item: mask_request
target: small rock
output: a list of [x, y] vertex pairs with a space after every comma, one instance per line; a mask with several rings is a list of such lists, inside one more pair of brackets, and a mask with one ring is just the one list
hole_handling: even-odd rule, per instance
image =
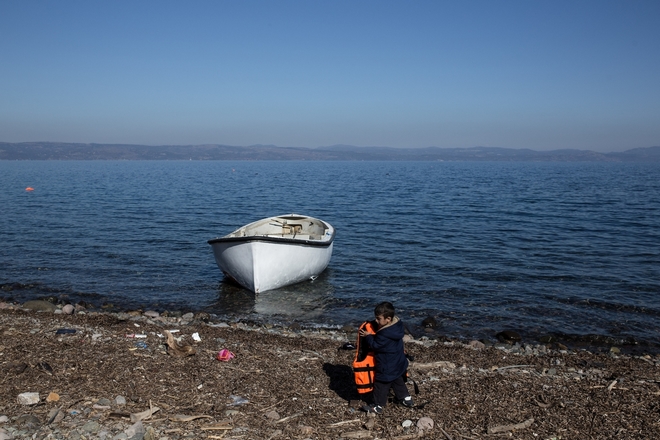
[[54, 304], [47, 301], [39, 300], [31, 300], [33, 301], [28, 301], [22, 305], [23, 308], [34, 311], [42, 311], [53, 312], [58, 308]]
[[[299, 425], [298, 429], [301, 435], [305, 435], [308, 436], [314, 433], [314, 428], [309, 426], [303, 425]], [[282, 432], [278, 430], [273, 433], [273, 438], [277, 432], [279, 436], [280, 435], [282, 434]]]
[[496, 334], [496, 338], [501, 342], [508, 344], [512, 344], [516, 342], [518, 342], [522, 340], [521, 336], [517, 333], [513, 331], [509, 330], [505, 330]]
[[181, 316], [182, 321], [192, 321], [194, 318], [194, 314], [191, 312], [187, 313], [186, 313]]
[[483, 349], [486, 347], [484, 343], [481, 342], [476, 340], [471, 340], [468, 345], [473, 348], [476, 349]]
[[431, 418], [427, 417], [423, 417], [418, 420], [417, 424], [417, 428], [422, 431], [428, 430], [432, 430], [434, 426], [434, 422]]
[[0, 440], [11, 440], [12, 438], [12, 436], [5, 430], [1, 428], [0, 429]]
[[9, 420], [8, 416], [4, 415], [3, 415], [1, 416], [0, 417], [0, 423], [5, 423]]
[[96, 403], [101, 406], [111, 406], [113, 402], [106, 398], [100, 398]]
[[124, 396], [118, 395], [115, 399], [115, 403], [116, 405], [121, 406], [126, 405], [126, 399]]
[[437, 327], [438, 326], [437, 321], [434, 317], [429, 316], [422, 321], [422, 326], [426, 328], [430, 328], [433, 329]]
[[100, 427], [99, 423], [96, 421], [87, 421], [82, 427], [82, 429], [86, 432], [91, 433], [95, 433], [99, 431]]
[[410, 428], [413, 424], [414, 423], [410, 420], [404, 420], [402, 423], [402, 427], [405, 428]]
[[209, 322], [210, 318], [210, 317], [209, 313], [204, 312], [200, 312], [195, 315], [194, 314], [194, 319], [200, 321], [205, 322]]
[[33, 392], [29, 392], [25, 393], [22, 393], [17, 396], [17, 400], [19, 404], [24, 405], [33, 405], [39, 403], [40, 398], [39, 397], [39, 393]]
[[59, 401], [60, 397], [57, 393], [53, 392], [50, 392], [46, 398], [46, 402], [50, 403]]
[[273, 420], [278, 420], [280, 419], [280, 415], [275, 411], [270, 411], [265, 414], [266, 418]]
[[135, 440], [142, 440], [146, 432], [145, 428], [142, 422], [143, 421], [139, 421], [124, 431], [128, 439]]
[[617, 354], [621, 353], [620, 352], [620, 349], [617, 347], [611, 347], [610, 349], [610, 353]]
[[144, 316], [152, 318], [157, 318], [161, 315], [158, 312], [150, 310], [144, 312]]
[[47, 424], [59, 423], [64, 417], [65, 416], [65, 412], [60, 410], [59, 408], [52, 408], [49, 412], [47, 416]]
[[62, 312], [69, 315], [73, 314], [75, 310], [75, 307], [69, 303], [62, 308]]
[[148, 426], [144, 435], [144, 440], [158, 440], [158, 438], [154, 428], [150, 426], [149, 427]]
[[18, 417], [15, 422], [19, 425], [24, 425], [31, 429], [35, 429], [38, 428], [41, 424], [40, 420], [34, 415], [29, 414], [25, 414]]

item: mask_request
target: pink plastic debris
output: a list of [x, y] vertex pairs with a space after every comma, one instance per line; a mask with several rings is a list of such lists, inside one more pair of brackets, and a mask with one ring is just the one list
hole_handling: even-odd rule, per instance
[[235, 356], [232, 352], [227, 349], [221, 349], [218, 354], [216, 358], [220, 361], [222, 361], [226, 362], [234, 358]]

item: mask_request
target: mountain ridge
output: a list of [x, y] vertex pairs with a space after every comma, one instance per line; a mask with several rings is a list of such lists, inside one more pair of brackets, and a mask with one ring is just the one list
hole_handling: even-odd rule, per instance
[[388, 161], [554, 161], [575, 162], [579, 161], [620, 162], [639, 161], [660, 162], [660, 146], [634, 148], [620, 152], [602, 153], [589, 150], [563, 149], [544, 151], [498, 147], [440, 148], [435, 146], [419, 148], [403, 148], [380, 146], [372, 146], [360, 147], [341, 144], [311, 148], [305, 147], [280, 147], [273, 145], [236, 146], [219, 144], [183, 145], [158, 145], [44, 142], [30, 142], [14, 143], [0, 142], [0, 160], [281, 160]]

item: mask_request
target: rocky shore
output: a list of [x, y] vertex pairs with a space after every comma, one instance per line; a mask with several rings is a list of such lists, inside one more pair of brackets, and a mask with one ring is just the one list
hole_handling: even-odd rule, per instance
[[[151, 311], [108, 313], [35, 301], [23, 304], [0, 303], [0, 439], [335, 439], [344, 438], [389, 439], [431, 438], [436, 439], [653, 439], [660, 433], [660, 355], [599, 353], [553, 346], [513, 343], [487, 347], [477, 341], [466, 343], [429, 337], [407, 338], [406, 350], [414, 358], [409, 373], [419, 389], [414, 410], [388, 403], [385, 414], [373, 417], [360, 410], [362, 403], [353, 386], [351, 364], [354, 352], [343, 348], [356, 337], [356, 329], [318, 330], [218, 321], [207, 314], [158, 313]], [[217, 359], [224, 349], [225, 359]]]

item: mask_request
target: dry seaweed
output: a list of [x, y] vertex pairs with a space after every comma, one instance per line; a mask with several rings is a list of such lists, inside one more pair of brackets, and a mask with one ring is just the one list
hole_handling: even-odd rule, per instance
[[[357, 438], [445, 438], [482, 439], [511, 434], [513, 438], [650, 439], [660, 430], [660, 406], [659, 401], [660, 357], [617, 356], [586, 352], [549, 351], [540, 355], [522, 355], [495, 348], [473, 349], [461, 343], [407, 342], [407, 352], [417, 360], [411, 364], [411, 373], [420, 387], [417, 409], [407, 409], [392, 403], [373, 422], [353, 404], [360, 399], [352, 385], [351, 351], [337, 349], [355, 336], [339, 332], [276, 330], [239, 325], [215, 326], [200, 322], [176, 326], [183, 336], [198, 332], [201, 340], [185, 352], [196, 351], [195, 356], [172, 356], [166, 333], [175, 323], [151, 322], [142, 317], [124, 320], [113, 314], [60, 315], [0, 309], [0, 414], [10, 418], [0, 428], [18, 426], [21, 415], [34, 415], [42, 424], [27, 433], [75, 430], [91, 419], [112, 430], [119, 424], [130, 426], [129, 416], [168, 438], [210, 437], [214, 429], [225, 438], [336, 438], [342, 434], [337, 429], [360, 421], [371, 429], [348, 431], [342, 435]], [[424, 416], [434, 420], [435, 428], [427, 432], [401, 427], [406, 418], [415, 421]], [[39, 392], [42, 402], [33, 406], [20, 405], [16, 397], [23, 392]], [[215, 354], [225, 347], [237, 356], [229, 362], [218, 362]], [[76, 328], [76, 333], [56, 334], [58, 328]], [[50, 392], [59, 394], [59, 401], [45, 402]], [[148, 337], [141, 339], [129, 338], [137, 329]], [[273, 410], [281, 417], [275, 421], [264, 414]], [[115, 401], [116, 396], [124, 396], [127, 404], [120, 406]]]

